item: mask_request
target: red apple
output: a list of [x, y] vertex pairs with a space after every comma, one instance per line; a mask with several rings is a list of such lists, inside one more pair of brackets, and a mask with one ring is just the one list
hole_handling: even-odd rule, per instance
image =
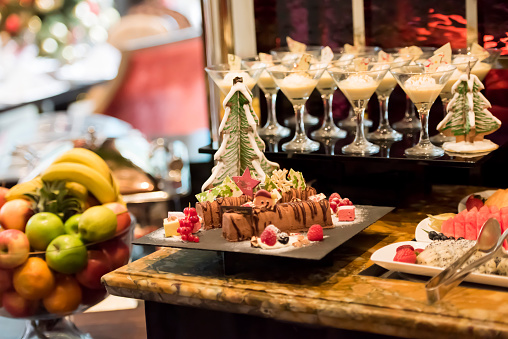
[[131, 223], [131, 217], [129, 212], [126, 206], [120, 203], [115, 202], [111, 202], [111, 203], [104, 204], [103, 206], [108, 208], [110, 209], [116, 214], [117, 218], [117, 226], [116, 233], [118, 233], [128, 228]]
[[24, 263], [27, 259], [29, 254], [30, 248], [29, 240], [25, 234], [21, 231], [13, 229], [9, 229], [2, 232], [0, 232], [0, 268], [4, 269], [8, 269], [16, 267]]
[[24, 232], [27, 222], [33, 214], [33, 212], [30, 207], [31, 207], [31, 203], [29, 201], [22, 199], [14, 199], [6, 202], [0, 209], [0, 223], [4, 228], [9, 229], [16, 229]]
[[8, 290], [12, 287], [12, 283], [13, 273], [11, 270], [0, 269], [0, 294]]
[[8, 191], [9, 193], [9, 189], [8, 189], [4, 187], [0, 187], [0, 209], [6, 202], [6, 201], [5, 197], [7, 193]]
[[105, 252], [97, 250], [88, 250], [88, 257], [87, 266], [81, 271], [76, 274], [76, 277], [79, 283], [89, 289], [102, 289], [103, 287], [101, 283], [101, 277], [106, 274], [113, 270], [109, 259]]
[[101, 289], [90, 289], [83, 287], [82, 290], [82, 304], [92, 306], [105, 299], [107, 292], [104, 286], [103, 285]]
[[8, 313], [12, 316], [18, 318], [23, 317], [27, 317], [31, 316], [35, 314], [39, 306], [39, 301], [31, 301], [26, 299], [22, 297], [16, 292], [13, 289], [4, 293], [3, 292], [2, 301], [3, 306]]
[[112, 269], [116, 269], [126, 264], [130, 257], [130, 250], [128, 246], [120, 239], [112, 239], [100, 245], [103, 250], [108, 257], [110, 263], [112, 267]]

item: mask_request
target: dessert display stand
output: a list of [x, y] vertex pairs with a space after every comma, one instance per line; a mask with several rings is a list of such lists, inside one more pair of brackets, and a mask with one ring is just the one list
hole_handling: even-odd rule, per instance
[[222, 260], [223, 274], [228, 275], [245, 271], [262, 270], [268, 267], [276, 267], [280, 265], [296, 266], [300, 267], [321, 265], [325, 266], [331, 263], [327, 255], [348, 240], [393, 210], [393, 207], [356, 205], [357, 217], [354, 222], [342, 222], [337, 227], [323, 229], [325, 238], [322, 242], [317, 242], [310, 245], [298, 248], [290, 246], [280, 249], [263, 249], [252, 247], [249, 241], [235, 242], [229, 242], [222, 237], [222, 229], [214, 229], [200, 232], [200, 243], [184, 242], [175, 238], [165, 238], [163, 227], [141, 238], [134, 240], [133, 244], [211, 251], [216, 251]]

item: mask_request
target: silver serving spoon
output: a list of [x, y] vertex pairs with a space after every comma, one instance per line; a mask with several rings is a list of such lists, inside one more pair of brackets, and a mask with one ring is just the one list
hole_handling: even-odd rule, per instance
[[[508, 230], [501, 237], [501, 230], [499, 222], [495, 219], [491, 218], [485, 222], [480, 231], [476, 244], [461, 257], [444, 270], [430, 280], [426, 285], [427, 297], [430, 304], [440, 300], [452, 289], [461, 283], [466, 276], [475, 268], [491, 259], [498, 251], [502, 246], [503, 241], [508, 235]], [[467, 266], [463, 268], [464, 263], [477, 251], [488, 253], [486, 255]]]

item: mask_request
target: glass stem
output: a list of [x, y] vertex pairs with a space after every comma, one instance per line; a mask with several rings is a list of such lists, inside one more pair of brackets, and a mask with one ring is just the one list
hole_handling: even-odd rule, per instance
[[267, 104], [267, 121], [266, 126], [276, 125], [277, 124], [276, 115], [276, 95], [268, 93], [265, 93], [265, 97]]
[[304, 104], [296, 104], [298, 105], [294, 105], [294, 108], [296, 116], [295, 137], [301, 136], [305, 137], [306, 136], [304, 126], [303, 116], [304, 112], [305, 106]]
[[[354, 143], [358, 143], [359, 142], [363, 143], [366, 139], [365, 140], [364, 127], [364, 117], [365, 107], [359, 108], [354, 107], [354, 112], [356, 115], [357, 122], [356, 127], [356, 133], [354, 141]], [[363, 106], [365, 105], [360, 105]]]
[[322, 97], [324, 105], [325, 114], [324, 119], [323, 126], [327, 126], [332, 124], [333, 122], [333, 113], [332, 108], [333, 94], [324, 94], [326, 95], [322, 95]]
[[379, 127], [378, 129], [383, 128], [381, 127], [389, 128], [388, 111], [388, 106], [389, 96], [379, 96], [378, 99], [380, 106], [380, 116]]
[[415, 116], [414, 106], [412, 102], [406, 94], [406, 108], [405, 117], [410, 118]]
[[426, 104], [424, 104], [418, 111], [419, 114], [422, 127], [422, 131], [421, 129], [419, 144], [423, 146], [430, 145], [431, 142], [430, 142], [428, 130], [428, 120], [430, 108], [430, 106]]

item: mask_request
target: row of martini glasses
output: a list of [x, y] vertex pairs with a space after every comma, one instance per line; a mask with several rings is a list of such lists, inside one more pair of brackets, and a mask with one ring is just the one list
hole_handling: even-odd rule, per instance
[[[458, 69], [462, 72], [468, 66], [473, 67], [476, 58], [464, 55], [453, 60], [455, 65], [444, 71], [426, 75], [428, 79], [434, 79], [435, 84], [429, 89], [428, 83], [405, 85], [408, 80], [424, 73], [423, 65], [407, 66], [411, 60], [398, 57], [396, 62], [376, 62], [371, 52], [369, 66], [359, 72], [352, 63], [352, 59], [340, 53], [335, 54], [330, 64], [314, 62], [309, 70], [294, 70], [293, 67], [299, 56], [288, 51], [282, 51], [278, 60], [266, 65], [253, 58], [244, 60], [242, 70], [228, 72], [226, 64], [206, 69], [225, 95], [230, 90], [233, 77], [243, 74], [244, 81], [251, 90], [257, 82], [265, 94], [268, 104], [268, 123], [258, 131], [261, 136], [270, 136], [287, 137], [290, 131], [277, 123], [275, 112], [275, 100], [278, 89], [282, 91], [294, 106], [296, 122], [296, 127], [294, 139], [283, 145], [283, 150], [290, 152], [310, 152], [318, 149], [320, 144], [306, 137], [304, 126], [304, 117], [305, 103], [316, 86], [321, 93], [325, 106], [325, 116], [322, 127], [311, 134], [313, 138], [319, 140], [345, 137], [346, 132], [340, 129], [333, 124], [331, 105], [334, 91], [338, 88], [345, 94], [352, 106], [356, 125], [356, 136], [352, 144], [343, 147], [343, 153], [365, 155], [377, 153], [380, 147], [367, 141], [364, 134], [363, 117], [366, 106], [372, 94], [376, 91], [381, 107], [381, 117], [378, 129], [368, 135], [369, 139], [377, 141], [394, 141], [402, 139], [402, 135], [390, 127], [387, 108], [388, 98], [398, 82], [416, 106], [424, 126], [418, 145], [405, 151], [407, 156], [439, 156], [444, 153], [442, 149], [435, 147], [430, 143], [428, 135], [428, 111], [439, 94], [444, 100], [451, 95], [450, 91], [443, 90], [451, 86], [460, 73], [456, 74]], [[415, 129], [414, 119], [410, 117], [401, 123], [407, 123], [406, 130]], [[319, 48], [307, 49], [306, 53], [313, 54], [314, 59], [319, 60]]]

